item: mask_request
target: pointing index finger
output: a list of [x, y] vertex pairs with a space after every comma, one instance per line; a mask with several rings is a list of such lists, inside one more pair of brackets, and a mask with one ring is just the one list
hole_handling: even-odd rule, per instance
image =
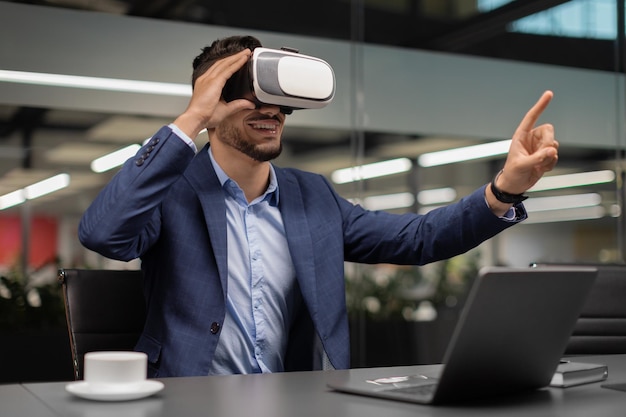
[[537, 102], [535, 104], [526, 114], [522, 120], [518, 128], [519, 130], [528, 131], [533, 129], [537, 121], [550, 102], [553, 96], [553, 92], [548, 90], [544, 92]]

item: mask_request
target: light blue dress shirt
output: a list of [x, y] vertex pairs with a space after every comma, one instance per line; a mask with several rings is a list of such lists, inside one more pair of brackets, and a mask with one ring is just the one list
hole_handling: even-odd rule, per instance
[[[241, 374], [283, 371], [285, 355], [291, 323], [302, 302], [302, 298], [287, 243], [282, 217], [278, 208], [279, 190], [274, 169], [270, 164], [270, 182], [265, 194], [248, 203], [242, 190], [234, 180], [230, 179], [215, 160], [209, 147], [211, 162], [224, 191], [227, 223], [228, 283], [225, 319], [209, 374]], [[168, 126], [196, 153], [197, 149], [192, 140], [173, 123]]]
[[220, 338], [209, 374], [223, 374], [279, 372], [284, 370], [284, 359], [292, 319], [301, 302], [301, 297], [287, 243], [281, 214], [278, 208], [279, 192], [274, 169], [270, 167], [270, 184], [263, 195], [248, 203], [243, 192], [236, 182], [228, 177], [215, 160], [209, 147], [210, 158], [224, 191], [226, 206], [228, 254], [228, 285], [225, 321], [222, 327]]

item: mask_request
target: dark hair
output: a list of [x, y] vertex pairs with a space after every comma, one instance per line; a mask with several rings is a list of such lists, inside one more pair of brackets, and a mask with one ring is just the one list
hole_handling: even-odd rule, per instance
[[209, 46], [203, 48], [202, 53], [195, 58], [193, 62], [192, 87], [195, 85], [196, 79], [206, 72], [210, 66], [220, 59], [234, 54], [246, 49], [254, 50], [257, 47], [262, 47], [261, 43], [257, 38], [250, 36], [232, 36], [225, 38], [216, 40]]

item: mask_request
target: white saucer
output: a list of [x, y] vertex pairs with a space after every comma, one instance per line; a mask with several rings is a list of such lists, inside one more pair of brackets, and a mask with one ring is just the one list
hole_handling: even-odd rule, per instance
[[65, 388], [70, 393], [82, 398], [101, 401], [123, 401], [144, 398], [152, 395], [162, 390], [164, 386], [162, 382], [150, 379], [137, 383], [128, 385], [108, 387], [103, 389], [101, 388], [96, 389], [87, 382], [83, 381], [78, 381], [67, 384]]

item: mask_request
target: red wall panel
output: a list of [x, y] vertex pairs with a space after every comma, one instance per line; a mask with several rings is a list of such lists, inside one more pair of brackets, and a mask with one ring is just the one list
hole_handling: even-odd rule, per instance
[[[48, 263], [54, 262], [57, 255], [57, 241], [58, 227], [57, 220], [50, 217], [36, 216], [31, 219], [30, 232], [29, 259], [29, 266], [37, 268]], [[13, 266], [19, 264], [19, 259], [22, 249], [22, 222], [20, 216], [0, 216], [0, 265], [7, 267]]]

